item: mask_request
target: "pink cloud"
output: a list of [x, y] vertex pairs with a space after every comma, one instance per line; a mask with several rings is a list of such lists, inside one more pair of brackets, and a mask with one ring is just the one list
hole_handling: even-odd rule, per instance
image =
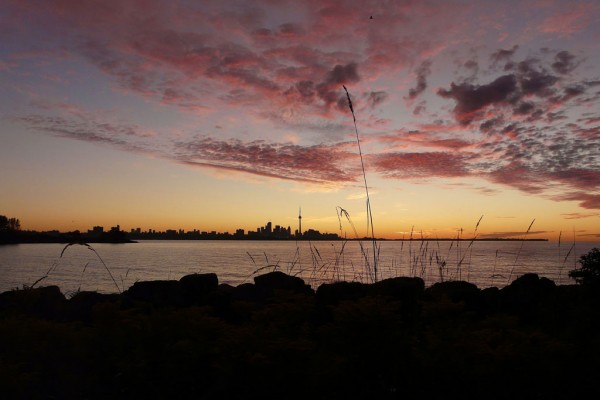
[[600, 209], [600, 194], [580, 192], [575, 192], [573, 193], [557, 196], [557, 199], [563, 201], [578, 201], [580, 207], [587, 209]]
[[[372, 78], [381, 70], [394, 71], [435, 46], [428, 41], [415, 41], [412, 37], [394, 38], [394, 32], [404, 35], [405, 29], [394, 22], [399, 18], [417, 28], [416, 16], [437, 15], [430, 7], [418, 3], [410, 7], [399, 4], [371, 7], [369, 11], [378, 16], [375, 24], [364, 13], [364, 4], [332, 1], [294, 5], [254, 2], [246, 7], [230, 7], [226, 4], [210, 3], [200, 8], [181, 6], [176, 7], [167, 2], [149, 0], [123, 3], [98, 3], [62, 1], [43, 5], [26, 1], [13, 3], [13, 7], [34, 16], [40, 28], [50, 35], [60, 39], [70, 52], [82, 54], [102, 70], [116, 78], [122, 87], [151, 98], [188, 108], [195, 102], [204, 107], [211, 98], [194, 90], [194, 83], [213, 88], [219, 100], [226, 102], [252, 104], [260, 106], [278, 107], [291, 101], [306, 105], [304, 96], [281, 96], [285, 92], [312, 81], [317, 95], [315, 99], [327, 108], [339, 100], [332, 95], [334, 86], [357, 81], [350, 74], [343, 79], [330, 77], [337, 67], [344, 68], [354, 64], [355, 75], [365, 71]], [[298, 21], [282, 19], [274, 24], [269, 21], [268, 13], [297, 15], [299, 6], [302, 19]], [[311, 111], [317, 115], [324, 111], [315, 109]], [[184, 91], [186, 101], [180, 101]]]
[[384, 135], [378, 136], [369, 140], [379, 143], [383, 143], [391, 149], [397, 148], [416, 147], [414, 146], [442, 149], [452, 149], [459, 150], [464, 149], [473, 145], [473, 143], [459, 137], [446, 137], [449, 135], [441, 135], [441, 131], [432, 130], [433, 133], [420, 131], [400, 132], [396, 135]]
[[580, 219], [591, 218], [600, 217], [600, 213], [565, 213], [560, 215], [565, 219]]
[[328, 146], [322, 145], [305, 147], [292, 144], [277, 144], [258, 141], [246, 143], [238, 140], [225, 141], [207, 138], [177, 143], [175, 148], [177, 161], [189, 164], [207, 165], [247, 172], [260, 175], [292, 180], [326, 183], [337, 182], [354, 182], [358, 176], [358, 168], [350, 168], [346, 162], [350, 159], [356, 159], [356, 155], [347, 152], [336, 146]]
[[369, 156], [369, 162], [373, 164], [377, 172], [388, 178], [409, 179], [436, 177], [452, 177], [465, 176], [469, 175], [469, 169], [464, 156], [459, 154], [440, 152], [430, 152], [426, 153], [389, 153]]
[[581, 31], [586, 28], [589, 24], [594, 23], [593, 18], [594, 13], [597, 13], [600, 8], [597, 3], [581, 3], [572, 5], [570, 3], [565, 9], [561, 10], [555, 15], [550, 16], [543, 21], [540, 27], [540, 31], [547, 33], [572, 34]]

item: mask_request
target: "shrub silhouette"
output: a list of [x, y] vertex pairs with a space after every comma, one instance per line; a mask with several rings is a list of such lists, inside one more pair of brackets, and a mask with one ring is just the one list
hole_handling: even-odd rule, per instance
[[580, 267], [570, 271], [568, 276], [572, 278], [579, 284], [593, 284], [597, 285], [600, 284], [600, 251], [598, 248], [594, 248], [589, 252], [581, 256], [579, 260]]

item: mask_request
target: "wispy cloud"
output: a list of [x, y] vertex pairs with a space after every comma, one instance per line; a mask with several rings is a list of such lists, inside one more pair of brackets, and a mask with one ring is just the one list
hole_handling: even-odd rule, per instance
[[358, 178], [358, 169], [348, 167], [345, 162], [354, 155], [335, 147], [322, 145], [306, 147], [290, 144], [274, 144], [261, 141], [256, 141], [245, 143], [239, 140], [231, 140], [225, 141], [208, 138], [198, 138], [190, 141], [174, 143], [175, 160], [189, 165], [208, 166], [229, 169], [283, 179], [321, 183], [352, 182]]
[[579, 219], [592, 218], [596, 218], [600, 217], [600, 213], [566, 213], [560, 215], [565, 219]]
[[484, 234], [480, 234], [480, 237], [489, 239], [500, 238], [526, 238], [527, 236], [547, 234], [551, 234], [552, 232], [540, 230], [540, 231], [521, 232], [512, 231], [502, 232], [496, 232]]
[[431, 72], [431, 64], [432, 64], [431, 60], [424, 60], [416, 70], [417, 79], [416, 86], [409, 90], [409, 98], [412, 99], [416, 98], [419, 95], [427, 88], [427, 77]]

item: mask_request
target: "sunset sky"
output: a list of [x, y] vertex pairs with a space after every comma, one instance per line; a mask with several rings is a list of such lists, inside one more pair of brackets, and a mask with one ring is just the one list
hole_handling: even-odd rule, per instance
[[[269, 221], [296, 229], [298, 210], [302, 206], [303, 228], [340, 233], [336, 206], [348, 211], [361, 235], [366, 233], [365, 190], [353, 121], [342, 85], [347, 87], [353, 101], [369, 187], [376, 237], [398, 238], [405, 236], [452, 237], [462, 228], [465, 236], [471, 236], [481, 215], [478, 237], [521, 236], [535, 218], [530, 237], [570, 240], [600, 241], [600, 1], [587, 1], [245, 1], [81, 1], [2, 0], [0, 12], [0, 214], [21, 219], [23, 229], [87, 230], [96, 225], [149, 229], [253, 230]], [[353, 236], [346, 223], [341, 230]]]

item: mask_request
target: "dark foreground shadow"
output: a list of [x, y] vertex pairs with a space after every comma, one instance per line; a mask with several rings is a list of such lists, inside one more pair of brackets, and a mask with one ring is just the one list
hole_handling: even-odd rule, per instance
[[508, 287], [481, 290], [468, 282], [443, 282], [426, 288], [420, 278], [394, 278], [371, 284], [348, 282], [325, 284], [314, 291], [299, 278], [276, 272], [256, 277], [253, 284], [234, 286], [219, 284], [215, 274], [194, 274], [175, 281], [138, 282], [122, 294], [109, 295], [83, 291], [68, 299], [54, 286], [0, 293], [0, 383], [3, 398], [187, 398], [210, 399], [242, 398], [315, 399], [365, 399], [444, 398], [450, 399], [565, 398], [600, 395], [597, 382], [600, 354], [600, 294], [596, 289], [580, 285], [562, 286], [533, 274], [521, 276]]

